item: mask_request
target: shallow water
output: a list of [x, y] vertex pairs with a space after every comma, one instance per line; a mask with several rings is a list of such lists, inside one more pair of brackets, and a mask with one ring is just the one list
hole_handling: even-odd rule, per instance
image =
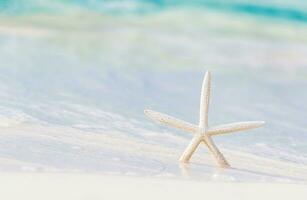
[[[0, 20], [0, 130], [0, 169], [6, 171], [97, 172], [101, 173], [149, 176], [188, 177], [217, 181], [283, 181], [306, 182], [307, 178], [306, 114], [307, 60], [307, 27], [304, 20], [276, 15], [272, 16], [255, 12], [231, 11], [202, 4], [201, 8], [184, 5], [173, 7], [171, 3], [140, 13], [138, 9], [131, 10], [120, 7], [120, 14], [112, 9], [102, 10], [80, 9], [69, 12], [65, 4], [60, 14], [39, 9], [11, 9], [13, 4], [7, 7]], [[205, 147], [200, 147], [189, 166], [179, 166], [177, 160], [191, 138], [189, 134], [153, 123], [143, 115], [144, 107], [160, 111], [191, 122], [198, 121], [199, 96], [202, 79], [206, 70], [210, 70], [213, 76], [209, 123], [215, 125], [237, 121], [262, 120], [267, 122], [265, 128], [218, 137], [214, 139], [229, 161], [233, 168], [226, 170], [218, 170]], [[299, 14], [303, 6], [292, 5]], [[283, 10], [281, 2], [273, 8]], [[143, 4], [135, 4], [142, 8]]]

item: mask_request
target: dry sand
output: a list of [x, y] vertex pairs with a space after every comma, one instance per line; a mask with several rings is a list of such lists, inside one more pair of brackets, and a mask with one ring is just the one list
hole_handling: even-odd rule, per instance
[[0, 173], [0, 189], [1, 187], [0, 199], [7, 200], [15, 199], [44, 200], [73, 200], [124, 199], [156, 199], [186, 199], [227, 199], [242, 200], [276, 199], [280, 200], [287, 199], [307, 199], [307, 185], [280, 183], [232, 183], [208, 182], [189, 180], [168, 179], [160, 178], [131, 177], [111, 176], [92, 174], [72, 174], [22, 173]]

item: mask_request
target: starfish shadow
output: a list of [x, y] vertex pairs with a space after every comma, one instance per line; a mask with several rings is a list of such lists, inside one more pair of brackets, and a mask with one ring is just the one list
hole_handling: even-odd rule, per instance
[[293, 181], [305, 182], [306, 184], [307, 180], [306, 179], [298, 178], [290, 176], [275, 174], [274, 174], [263, 172], [253, 170], [245, 169], [240, 168], [230, 167], [231, 170], [242, 172], [248, 173], [261, 176], [265, 176], [278, 179], [287, 179]]
[[179, 164], [179, 168], [180, 166], [182, 176], [186, 178], [191, 178], [193, 177], [191, 173], [192, 173], [192, 166], [200, 167], [205, 167], [209, 169], [215, 168], [216, 169], [214, 173], [212, 174], [219, 175], [228, 175], [233, 172], [235, 173], [239, 173], [242, 175], [249, 174], [247, 175], [252, 175], [268, 177], [276, 179], [282, 179], [286, 180], [295, 181], [303, 183], [306, 183], [307, 181], [306, 179], [283, 175], [275, 174], [268, 173], [259, 171], [241, 168], [232, 167], [226, 168], [217, 168], [211, 165], [200, 163], [192, 163], [188, 164]]

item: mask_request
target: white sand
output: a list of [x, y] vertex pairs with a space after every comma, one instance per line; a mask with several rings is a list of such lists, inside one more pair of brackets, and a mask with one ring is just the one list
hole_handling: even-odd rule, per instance
[[87, 199], [85, 200], [112, 199], [177, 199], [233, 199], [237, 200], [268, 199], [276, 199], [280, 200], [285, 199], [307, 199], [307, 185], [291, 184], [251, 183], [229, 183], [207, 182], [187, 180], [148, 178], [125, 177], [88, 174], [65, 174], [13, 173], [0, 173], [0, 189], [1, 187], [0, 199], [10, 200], [13, 199], [46, 200], [60, 200], [58, 199], [72, 200]]

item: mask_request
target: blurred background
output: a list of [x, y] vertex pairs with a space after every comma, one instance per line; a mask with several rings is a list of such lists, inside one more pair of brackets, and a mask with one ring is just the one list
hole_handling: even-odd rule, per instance
[[[0, 0], [0, 170], [61, 171], [96, 171], [105, 173], [146, 174], [177, 174], [177, 158], [190, 140], [190, 135], [177, 130], [154, 124], [143, 115], [144, 107], [160, 111], [191, 122], [198, 121], [199, 97], [201, 84], [205, 70], [211, 70], [213, 77], [209, 124], [214, 125], [236, 121], [253, 120], [267, 120], [267, 127], [246, 133], [235, 134], [215, 139], [217, 144], [230, 152], [245, 152], [250, 155], [300, 165], [307, 165], [306, 127], [307, 75], [307, 2], [300, 0], [285, 1], [281, 0], [264, 1], [232, 0], [125, 0], [121, 1], [101, 0]], [[206, 150], [200, 150], [199, 158], [208, 157]], [[205, 170], [211, 177], [210, 164]], [[213, 161], [201, 161], [207, 165]], [[251, 164], [255, 161], [248, 156]], [[233, 154], [229, 153], [230, 161]]]

